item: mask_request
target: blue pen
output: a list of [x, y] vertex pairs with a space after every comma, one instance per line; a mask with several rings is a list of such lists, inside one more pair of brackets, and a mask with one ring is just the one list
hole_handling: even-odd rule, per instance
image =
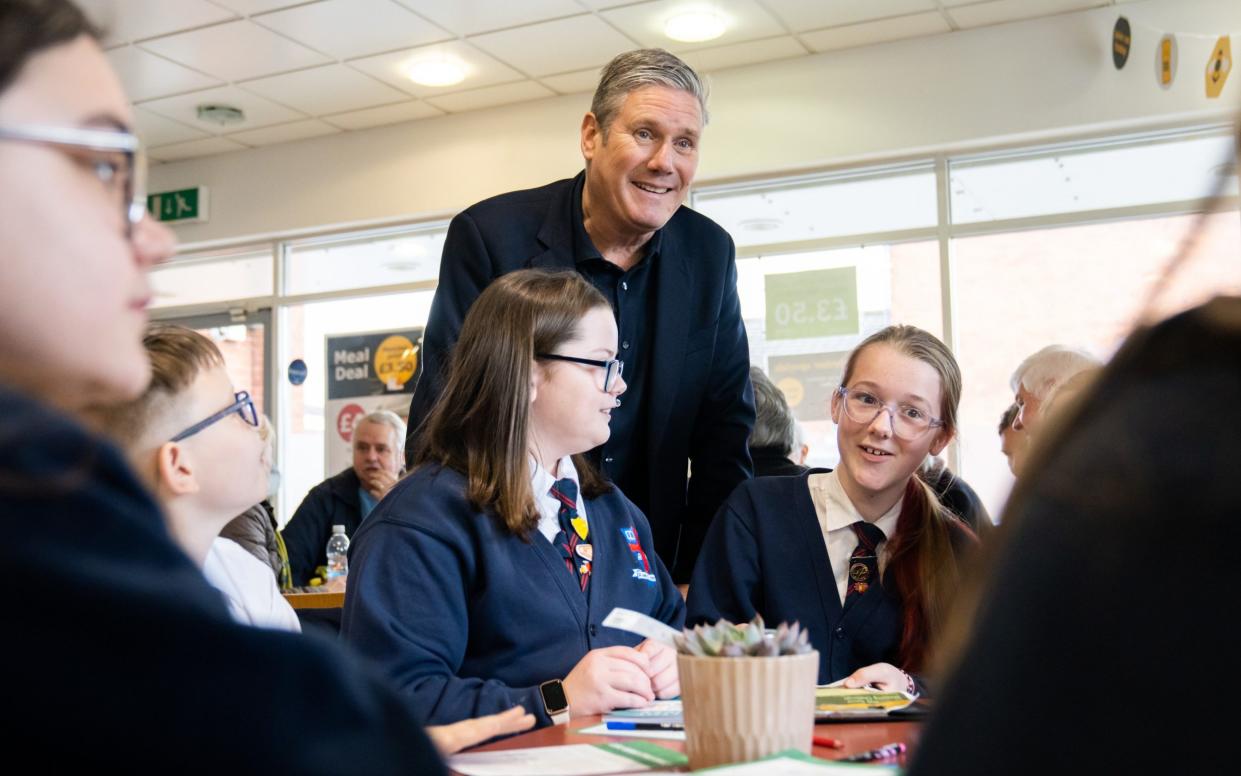
[[628, 722], [626, 721], [609, 721], [605, 723], [608, 730], [684, 730], [683, 724], [670, 723]]

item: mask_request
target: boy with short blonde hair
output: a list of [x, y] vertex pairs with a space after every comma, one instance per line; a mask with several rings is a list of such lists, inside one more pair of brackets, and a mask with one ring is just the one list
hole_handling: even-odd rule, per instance
[[125, 404], [100, 409], [96, 414], [104, 431], [120, 444], [130, 464], [163, 507], [171, 535], [227, 599], [234, 618], [246, 624], [300, 631], [295, 613], [281, 597], [271, 570], [234, 542], [218, 537], [221, 529], [239, 514], [265, 498], [270, 468], [269, 446], [261, 435], [258, 412], [247, 391], [234, 391], [220, 351], [209, 338], [181, 326], [157, 325], [150, 328], [143, 341], [152, 366], [152, 380], [141, 397]]

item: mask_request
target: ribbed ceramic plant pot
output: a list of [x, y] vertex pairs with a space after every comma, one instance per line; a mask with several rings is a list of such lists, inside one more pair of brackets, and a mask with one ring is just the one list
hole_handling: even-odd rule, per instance
[[723, 764], [755, 760], [788, 749], [810, 753], [814, 726], [815, 688], [819, 665], [818, 652], [811, 653], [778, 657], [747, 657], [731, 658], [678, 655], [678, 669], [682, 693], [687, 755], [692, 770]]

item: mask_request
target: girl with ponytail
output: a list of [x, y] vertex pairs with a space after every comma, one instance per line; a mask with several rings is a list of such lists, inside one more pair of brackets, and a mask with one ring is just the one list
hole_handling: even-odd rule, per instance
[[840, 465], [835, 471], [815, 469], [795, 477], [761, 478], [745, 482], [731, 495], [713, 522], [690, 585], [687, 620], [690, 625], [724, 618], [740, 623], [760, 613], [767, 622], [800, 621], [820, 655], [820, 683], [844, 679], [846, 686], [876, 685], [885, 690], [925, 691], [917, 675], [924, 667], [960, 580], [963, 558], [978, 542], [972, 531], [939, 503], [934, 492], [915, 473], [928, 455], [938, 455], [954, 437], [961, 386], [960, 370], [948, 348], [931, 334], [912, 326], [890, 326], [866, 338], [851, 354], [830, 405], [840, 449]]

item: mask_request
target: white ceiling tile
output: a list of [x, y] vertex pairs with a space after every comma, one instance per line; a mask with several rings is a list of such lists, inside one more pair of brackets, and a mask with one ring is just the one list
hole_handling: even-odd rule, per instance
[[848, 48], [920, 36], [926, 36], [950, 32], [951, 28], [940, 13], [936, 11], [890, 19], [862, 23], [801, 34], [801, 39], [815, 52]]
[[224, 6], [242, 14], [251, 15], [306, 3], [306, 0], [211, 0], [218, 5]]
[[[143, 108], [188, 125], [196, 127], [213, 134], [218, 134], [224, 131], [238, 131], [294, 121], [306, 117], [300, 113], [234, 86], [227, 86], [141, 103]], [[204, 104], [222, 104], [242, 109], [246, 117], [243, 123], [226, 127], [200, 120], [197, 116], [197, 107]]]
[[150, 147], [182, 142], [207, 137], [207, 133], [145, 110], [137, 106], [133, 111], [136, 131], [145, 147]]
[[834, 0], [830, 2], [799, 0], [765, 0], [766, 5], [795, 32], [848, 24], [877, 19], [933, 10], [937, 7], [935, 0]]
[[525, 81], [518, 83], [491, 87], [428, 98], [428, 102], [448, 112], [460, 112], [554, 96], [554, 92], [533, 81]]
[[585, 15], [472, 37], [470, 41], [491, 55], [531, 75], [538, 76], [572, 71], [605, 64], [617, 54], [636, 48], [635, 43], [593, 15]]
[[244, 150], [247, 146], [219, 137], [212, 137], [204, 139], [169, 145], [148, 150], [148, 155], [157, 161], [168, 162], [240, 150]]
[[1107, 0], [992, 0], [971, 5], [951, 8], [947, 11], [957, 25], [963, 28], [978, 27], [1108, 5]]
[[350, 111], [408, 100], [406, 94], [371, 77], [343, 65], [335, 64], [245, 82], [240, 85], [246, 90], [255, 92], [274, 101], [312, 115], [320, 115]]
[[[454, 41], [349, 61], [349, 66], [369, 74], [414, 96], [423, 97], [519, 80], [523, 78], [521, 74], [466, 43]], [[444, 87], [430, 87], [414, 83], [404, 74], [409, 66], [425, 59], [446, 59], [460, 63], [465, 69], [467, 78], [461, 83]]]
[[665, 34], [664, 27], [669, 19], [685, 12], [702, 8], [703, 3], [692, 0], [659, 0], [603, 11], [601, 16], [646, 47], [660, 47], [679, 52], [777, 36], [785, 33], [784, 27], [769, 13], [752, 0], [712, 0], [708, 7], [724, 19], [726, 31], [719, 37], [709, 41], [689, 43], [672, 39]]
[[126, 46], [107, 51], [106, 55], [117, 72], [131, 101], [140, 101], [219, 85], [220, 81], [132, 46]]
[[228, 81], [237, 81], [306, 67], [327, 62], [328, 58], [299, 44], [286, 39], [249, 21], [242, 20], [143, 42], [142, 47], [167, 58]]
[[410, 100], [410, 102], [327, 116], [324, 120], [344, 129], [353, 130], [417, 120], [442, 115], [442, 111], [424, 102]]
[[590, 68], [583, 70], [550, 76], [545, 76], [538, 79], [545, 85], [562, 94], [568, 94], [584, 92], [593, 92], [596, 88], [601, 75], [600, 68]]
[[456, 0], [395, 0], [456, 34], [468, 35], [538, 22], [582, 13], [583, 7], [572, 0]]
[[205, 0], [110, 0], [79, 0], [79, 4], [91, 20], [104, 31], [103, 46], [108, 47], [124, 42], [138, 40], [195, 28], [235, 18], [237, 14]]
[[452, 34], [389, 0], [327, 0], [256, 17], [254, 21], [318, 50], [339, 58], [350, 58], [430, 43], [453, 38]]
[[340, 129], [318, 120], [312, 119], [230, 134], [225, 136], [250, 146], [261, 146], [294, 141], [319, 136], [339, 133]]
[[707, 72], [761, 62], [806, 55], [806, 49], [789, 35], [763, 40], [746, 42], [688, 52], [683, 55], [685, 61], [700, 72]]

